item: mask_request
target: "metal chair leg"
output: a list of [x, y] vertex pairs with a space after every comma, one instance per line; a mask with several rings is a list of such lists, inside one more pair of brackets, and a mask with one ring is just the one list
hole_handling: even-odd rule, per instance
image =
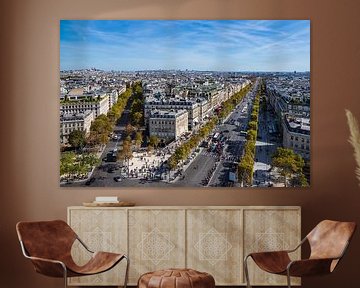
[[125, 275], [124, 284], [123, 288], [127, 288], [127, 284], [128, 280], [129, 268], [130, 260], [125, 254], [124, 258], [126, 259], [126, 270]]
[[289, 269], [287, 269], [287, 280], [288, 288], [291, 288], [291, 281]]
[[250, 255], [247, 255], [244, 259], [244, 270], [245, 276], [247, 287], [247, 288], [251, 288], [249, 277], [248, 269], [247, 260], [248, 259]]
[[68, 287], [67, 282], [67, 269], [65, 265], [63, 264], [61, 264], [63, 268], [64, 272], [63, 274], [64, 276], [64, 288], [67, 288]]

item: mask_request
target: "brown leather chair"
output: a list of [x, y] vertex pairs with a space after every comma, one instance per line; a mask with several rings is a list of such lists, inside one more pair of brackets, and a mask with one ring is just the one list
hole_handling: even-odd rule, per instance
[[[328, 220], [324, 220], [317, 225], [301, 242], [297, 247], [291, 250], [251, 253], [244, 258], [244, 269], [247, 287], [251, 287], [249, 280], [247, 261], [250, 256], [258, 266], [263, 270], [270, 273], [282, 275], [286, 275], [287, 279], [288, 287], [291, 288], [290, 276], [298, 277], [322, 275], [332, 273], [343, 256], [356, 229], [356, 223], [352, 222], [341, 222]], [[311, 251], [310, 257], [306, 259], [292, 261], [288, 254], [295, 251], [307, 241], [309, 243]]]
[[[126, 288], [128, 276], [129, 259], [126, 255], [106, 252], [93, 252], [85, 245], [67, 223], [61, 220], [55, 220], [53, 221], [27, 222], [21, 222], [17, 223], [16, 228], [22, 251], [25, 257], [30, 259], [36, 271], [46, 276], [64, 278], [64, 284], [67, 288], [67, 277], [71, 277], [86, 276], [101, 273], [111, 269], [123, 259], [127, 261], [124, 284], [124, 288]], [[73, 244], [77, 239], [84, 247], [88, 251], [92, 254], [91, 258], [84, 266], [78, 266], [74, 261], [71, 255], [71, 249]]]

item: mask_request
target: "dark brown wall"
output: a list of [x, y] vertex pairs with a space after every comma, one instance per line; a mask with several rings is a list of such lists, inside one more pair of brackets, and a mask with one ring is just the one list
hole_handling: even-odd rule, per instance
[[[26, 1], [8, 0], [0, 3], [1, 58], [0, 121], [1, 142], [0, 191], [1, 203], [0, 287], [62, 287], [62, 281], [45, 278], [32, 272], [31, 265], [22, 258], [15, 232], [15, 223], [20, 220], [52, 219], [57, 218], [66, 219], [66, 207], [91, 200], [96, 195], [118, 195], [121, 199], [134, 201], [139, 205], [302, 205], [303, 235], [322, 219], [356, 220], [360, 225], [360, 189], [354, 175], [355, 162], [352, 156], [352, 150], [347, 141], [348, 133], [344, 109], [349, 107], [360, 119], [360, 36], [359, 1], [283, 0], [251, 0], [247, 1], [223, 0], [185, 0], [179, 1], [161, 0], [114, 0], [95, 1], [91, 0], [75, 1], [30, 0]], [[128, 19], [311, 19], [311, 48], [312, 184], [310, 189], [146, 189], [142, 190], [128, 189], [60, 189], [58, 184], [59, 166], [58, 119], [59, 63], [59, 19]], [[303, 280], [303, 287], [342, 287], [344, 282], [348, 288], [358, 287], [358, 260], [360, 256], [360, 237], [359, 230], [346, 256], [335, 274], [328, 277]]]

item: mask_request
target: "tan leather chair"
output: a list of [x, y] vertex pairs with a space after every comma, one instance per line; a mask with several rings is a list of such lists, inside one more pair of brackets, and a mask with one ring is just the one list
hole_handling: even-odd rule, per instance
[[[352, 222], [341, 222], [328, 220], [324, 220], [317, 225], [301, 242], [295, 249], [283, 251], [276, 251], [251, 253], [244, 258], [244, 269], [247, 287], [251, 287], [249, 280], [247, 261], [250, 256], [258, 266], [263, 270], [270, 273], [282, 275], [286, 275], [287, 279], [288, 287], [291, 288], [290, 276], [299, 277], [321, 275], [328, 274], [334, 271], [335, 268], [343, 256], [356, 229], [356, 223]], [[291, 261], [289, 254], [295, 251], [308, 240], [311, 249], [311, 253], [309, 259]]]
[[[67, 223], [61, 220], [56, 220], [52, 221], [28, 222], [21, 222], [17, 223], [16, 228], [22, 251], [25, 257], [30, 259], [36, 271], [46, 276], [64, 278], [64, 286], [67, 287], [67, 277], [71, 277], [86, 276], [101, 273], [111, 269], [122, 260], [125, 259], [127, 263], [125, 275], [124, 288], [126, 288], [128, 276], [129, 259], [126, 255], [106, 252], [93, 252], [85, 245]], [[71, 249], [73, 244], [77, 239], [92, 256], [90, 260], [83, 266], [78, 266], [71, 257]]]

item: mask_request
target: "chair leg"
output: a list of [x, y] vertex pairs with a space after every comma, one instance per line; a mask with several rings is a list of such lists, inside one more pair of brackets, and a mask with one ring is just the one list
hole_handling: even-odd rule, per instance
[[288, 288], [291, 288], [291, 280], [290, 276], [289, 269], [287, 269], [287, 280]]
[[127, 288], [128, 277], [129, 271], [129, 267], [130, 261], [128, 257], [126, 256], [123, 257], [126, 259], [126, 270], [125, 275], [124, 284], [123, 288]]
[[62, 265], [64, 270], [64, 274], [63, 272], [64, 278], [64, 288], [67, 288], [68, 287], [67, 282], [67, 270], [65, 265]]
[[247, 260], [250, 255], [247, 255], [244, 259], [244, 270], [245, 276], [247, 287], [247, 288], [251, 288], [249, 277], [248, 269]]

